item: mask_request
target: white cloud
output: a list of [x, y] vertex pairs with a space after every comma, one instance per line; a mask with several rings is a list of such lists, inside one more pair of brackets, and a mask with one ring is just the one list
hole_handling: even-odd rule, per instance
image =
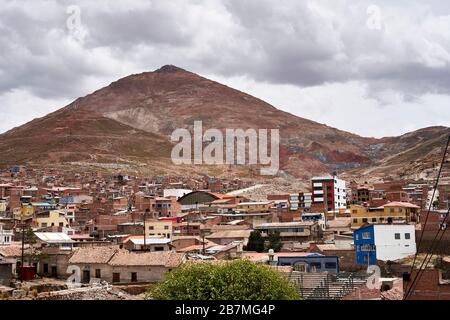
[[[301, 1], [288, 0], [275, 4], [268, 0], [207, 0], [101, 1], [14, 1], [0, 0], [0, 115], [4, 116], [0, 132], [52, 110], [63, 101], [70, 102], [128, 74], [152, 70], [166, 64], [173, 64], [203, 75], [212, 75], [216, 79], [259, 97], [283, 110], [346, 130], [369, 136], [394, 135], [425, 126], [449, 123], [450, 77], [450, 4], [437, 1], [354, 1], [347, 0]], [[74, 4], [80, 6], [83, 37], [77, 41], [66, 27], [67, 6]], [[371, 29], [366, 24], [372, 13], [366, 10], [373, 3], [380, 11], [380, 28]], [[33, 105], [36, 111], [26, 112], [26, 105]]]

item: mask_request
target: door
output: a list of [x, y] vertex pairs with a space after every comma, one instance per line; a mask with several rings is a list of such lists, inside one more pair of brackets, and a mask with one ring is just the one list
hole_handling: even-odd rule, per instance
[[120, 281], [120, 273], [113, 273], [113, 283], [119, 283]]
[[48, 265], [49, 264], [45, 263], [43, 265], [43, 272], [44, 274], [48, 274], [49, 270]]
[[137, 273], [136, 272], [132, 272], [131, 275], [131, 282], [137, 282]]
[[55, 266], [51, 266], [51, 276], [53, 277], [57, 277], [57, 267]]
[[83, 277], [82, 279], [83, 283], [89, 283], [90, 279], [90, 270], [83, 270]]

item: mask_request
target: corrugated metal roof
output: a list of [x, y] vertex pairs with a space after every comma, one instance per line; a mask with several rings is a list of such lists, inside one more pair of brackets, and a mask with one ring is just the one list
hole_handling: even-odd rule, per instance
[[73, 242], [73, 241], [67, 234], [58, 232], [35, 232], [34, 234], [41, 240], [47, 242], [54, 242], [58, 243], [63, 242]]

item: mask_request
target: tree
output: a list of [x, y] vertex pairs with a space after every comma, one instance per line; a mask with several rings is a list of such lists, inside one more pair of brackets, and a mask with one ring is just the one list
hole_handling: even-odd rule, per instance
[[256, 230], [251, 232], [247, 245], [245, 249], [246, 251], [250, 251], [263, 252], [264, 250], [264, 240], [259, 230]]
[[268, 239], [269, 243], [267, 249], [272, 249], [276, 252], [278, 252], [280, 251], [282, 247], [282, 243], [279, 231], [270, 231], [268, 235]]
[[183, 265], [174, 271], [166, 273], [164, 281], [149, 289], [146, 294], [147, 299], [168, 300], [290, 300], [301, 299], [296, 286], [288, 278], [288, 277], [266, 265], [254, 263], [248, 260], [240, 260], [222, 261], [219, 263], [206, 262], [202, 263], [196, 263], [190, 262]]

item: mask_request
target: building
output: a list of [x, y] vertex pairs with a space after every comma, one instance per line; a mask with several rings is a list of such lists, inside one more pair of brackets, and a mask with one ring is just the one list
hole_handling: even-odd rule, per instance
[[306, 256], [297, 254], [297, 256], [293, 255], [283, 255], [283, 253], [279, 253], [278, 256], [277, 266], [292, 266], [295, 271], [306, 272], [320, 272], [339, 273], [339, 257], [335, 256], [325, 256], [316, 253], [312, 253]]
[[273, 201], [264, 201], [260, 202], [243, 202], [236, 205], [236, 211], [239, 213], [259, 213], [270, 212], [270, 209], [272, 205]]
[[252, 230], [248, 229], [237, 229], [235, 230], [222, 230], [214, 232], [211, 234], [205, 237], [206, 239], [211, 241], [220, 245], [227, 245], [233, 242], [241, 242], [245, 245], [247, 245]]
[[77, 266], [81, 269], [81, 281], [88, 284], [92, 278], [100, 279], [113, 284], [148, 283], [158, 282], [162, 280], [166, 272], [169, 272], [181, 265], [185, 260], [184, 254], [177, 253], [172, 251], [139, 253], [133, 252], [113, 246], [103, 246], [99, 247], [93, 247], [79, 248], [75, 250], [69, 259], [69, 264]]
[[407, 223], [418, 222], [418, 213], [419, 207], [410, 203], [398, 202], [391, 202], [379, 207], [371, 208], [358, 205], [350, 205], [350, 212], [352, 220], [351, 229], [357, 229], [365, 224], [384, 223]]
[[416, 254], [415, 230], [415, 226], [406, 224], [401, 225], [387, 224], [373, 224], [364, 226], [354, 232], [354, 242], [355, 246], [357, 263], [363, 265], [377, 265], [377, 260], [388, 261], [394, 261]]
[[52, 211], [48, 211], [37, 214], [35, 221], [38, 228], [44, 228], [54, 226], [69, 227], [69, 222], [66, 218], [65, 212], [57, 210], [50, 210]]
[[328, 211], [333, 211], [341, 209], [345, 209], [347, 207], [346, 192], [346, 185], [345, 181], [340, 179], [335, 176], [330, 176], [328, 177], [316, 177], [312, 178], [312, 203], [317, 206], [323, 206], [324, 209]]
[[8, 230], [4, 229], [4, 224], [2, 223], [0, 223], [0, 246], [9, 245], [12, 243], [13, 238], [14, 234], [13, 230]]
[[150, 238], [153, 237], [157, 237], [161, 238], [161, 237], [169, 239], [172, 237], [173, 228], [173, 224], [172, 220], [159, 220], [154, 219], [150, 220], [146, 220], [145, 223], [145, 227], [146, 237]]
[[296, 222], [266, 223], [255, 226], [255, 230], [260, 230], [263, 237], [267, 237], [270, 232], [279, 232], [281, 237], [282, 241], [288, 241], [297, 242], [310, 241], [319, 237], [320, 227], [316, 221], [308, 221], [306, 222]]
[[171, 240], [166, 238], [145, 238], [145, 240], [143, 236], [128, 236], [123, 242], [123, 248], [124, 248], [130, 251], [141, 251], [145, 250], [150, 252], [161, 251], [167, 251], [171, 250]]

